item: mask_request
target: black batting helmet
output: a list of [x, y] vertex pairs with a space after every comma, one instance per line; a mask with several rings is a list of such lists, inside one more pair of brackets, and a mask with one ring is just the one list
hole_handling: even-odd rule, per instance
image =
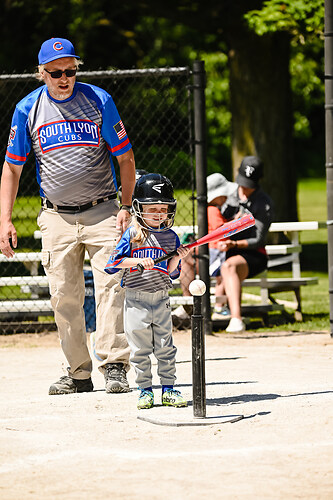
[[135, 215], [136, 215], [138, 222], [142, 227], [147, 228], [147, 227], [142, 218], [142, 206], [151, 204], [167, 204], [168, 208], [167, 219], [163, 221], [160, 228], [156, 230], [163, 231], [168, 229], [173, 226], [177, 203], [174, 197], [174, 193], [171, 181], [166, 177], [160, 174], [150, 173], [142, 176], [137, 181], [134, 190], [132, 206]]

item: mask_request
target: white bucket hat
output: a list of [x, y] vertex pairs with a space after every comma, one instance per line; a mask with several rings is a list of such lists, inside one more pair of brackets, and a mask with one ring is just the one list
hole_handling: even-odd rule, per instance
[[238, 187], [237, 183], [229, 182], [222, 174], [218, 173], [214, 173], [207, 177], [207, 202], [210, 203], [214, 199], [220, 196], [225, 196], [227, 197], [235, 191]]

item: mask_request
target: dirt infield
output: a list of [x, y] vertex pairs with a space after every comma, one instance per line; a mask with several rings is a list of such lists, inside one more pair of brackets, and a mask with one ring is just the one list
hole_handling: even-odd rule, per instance
[[[217, 334], [206, 338], [207, 416], [245, 415], [243, 420], [233, 423], [177, 427], [155, 425], [137, 419], [135, 383], [133, 369], [128, 374], [133, 391], [128, 394], [109, 395], [105, 393], [103, 376], [95, 368], [93, 375], [94, 393], [62, 396], [48, 396], [48, 386], [61, 375], [61, 365], [66, 366], [55, 334], [25, 334], [0, 337], [0, 363], [1, 369], [0, 500], [19, 499], [135, 499], [139, 498], [160, 499], [333, 499], [333, 340], [328, 333], [275, 333], [259, 334], [247, 332], [241, 335]], [[191, 334], [184, 331], [175, 334], [175, 343], [178, 347], [177, 372], [180, 388], [191, 404]], [[158, 406], [151, 411], [161, 415], [166, 408]], [[155, 388], [156, 404], [160, 404], [160, 389]], [[178, 417], [183, 409], [172, 409]], [[146, 416], [151, 410], [141, 410]]]

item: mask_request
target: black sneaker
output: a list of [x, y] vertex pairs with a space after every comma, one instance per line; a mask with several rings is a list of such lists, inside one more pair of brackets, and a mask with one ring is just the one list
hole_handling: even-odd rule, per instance
[[91, 378], [81, 380], [72, 378], [68, 376], [62, 376], [59, 380], [50, 386], [49, 391], [49, 395], [71, 394], [74, 393], [90, 392], [93, 391], [93, 384]]
[[106, 385], [106, 393], [121, 393], [130, 391], [129, 385], [126, 376], [126, 371], [123, 363], [108, 363], [104, 366], [105, 370], [104, 374]]

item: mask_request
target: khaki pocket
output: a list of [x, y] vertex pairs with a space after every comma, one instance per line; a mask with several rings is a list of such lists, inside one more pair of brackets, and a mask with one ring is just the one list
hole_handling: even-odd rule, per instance
[[41, 253], [41, 262], [44, 268], [44, 270], [48, 278], [50, 295], [55, 296], [57, 289], [58, 281], [54, 272], [52, 258], [52, 253], [48, 250], [42, 250]]
[[50, 267], [51, 263], [51, 252], [47, 250], [42, 250], [41, 253], [41, 262], [44, 268], [48, 269]]

